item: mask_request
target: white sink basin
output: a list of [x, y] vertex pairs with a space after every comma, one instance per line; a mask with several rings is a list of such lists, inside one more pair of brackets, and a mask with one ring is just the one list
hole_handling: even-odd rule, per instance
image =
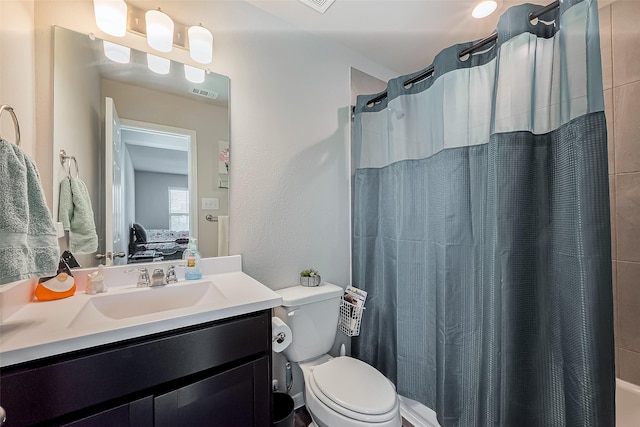
[[[136, 278], [123, 272], [132, 266], [115, 266], [105, 273], [110, 287], [107, 293], [91, 295], [84, 293], [81, 285], [74, 296], [54, 301], [31, 301], [33, 294], [33, 280], [27, 280], [0, 287], [0, 368], [66, 353], [220, 320], [274, 308], [282, 304], [283, 297], [241, 271], [242, 263], [239, 255], [201, 260], [204, 270], [211, 272], [199, 280], [183, 280], [163, 287], [147, 288], [138, 288], [133, 284]], [[74, 274], [80, 285], [94, 269], [83, 269]], [[159, 263], [160, 267], [168, 265]]]
[[71, 327], [88, 322], [92, 323], [98, 320], [104, 320], [104, 317], [114, 320], [124, 319], [191, 307], [199, 305], [220, 303], [226, 299], [223, 293], [210, 281], [198, 282], [200, 283], [161, 286], [136, 289], [114, 294], [102, 294], [92, 297], [83, 307], [68, 326]]

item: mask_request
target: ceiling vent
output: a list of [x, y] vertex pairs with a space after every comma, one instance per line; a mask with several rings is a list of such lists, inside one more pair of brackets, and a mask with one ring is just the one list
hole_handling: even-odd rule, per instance
[[335, 0], [298, 0], [301, 2], [309, 6], [315, 10], [321, 13], [325, 13], [328, 8], [333, 4]]
[[190, 92], [193, 94], [201, 96], [212, 99], [217, 99], [219, 94], [217, 92], [210, 90], [202, 89], [194, 87], [190, 87]]

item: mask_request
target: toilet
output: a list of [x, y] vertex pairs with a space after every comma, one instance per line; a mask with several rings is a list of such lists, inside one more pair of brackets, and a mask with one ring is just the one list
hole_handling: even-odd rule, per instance
[[315, 287], [296, 286], [276, 291], [283, 299], [283, 305], [274, 309], [275, 315], [285, 322], [292, 331], [292, 342], [283, 352], [289, 361], [298, 363], [303, 373], [304, 381], [304, 398], [307, 409], [317, 427], [401, 427], [401, 420], [398, 397], [393, 383], [373, 367], [357, 359], [343, 356], [333, 358], [327, 354], [334, 342], [338, 323], [340, 297], [344, 292], [342, 288], [328, 283]]

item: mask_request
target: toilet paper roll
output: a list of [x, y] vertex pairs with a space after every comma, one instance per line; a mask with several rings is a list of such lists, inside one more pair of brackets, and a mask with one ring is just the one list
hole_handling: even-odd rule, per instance
[[292, 340], [292, 333], [290, 329], [280, 318], [276, 317], [272, 317], [272, 350], [277, 353], [279, 353], [286, 349], [290, 344]]

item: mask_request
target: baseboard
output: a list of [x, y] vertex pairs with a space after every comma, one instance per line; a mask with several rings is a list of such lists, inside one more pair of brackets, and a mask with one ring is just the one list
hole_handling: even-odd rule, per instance
[[300, 392], [292, 396], [294, 403], [294, 409], [297, 409], [303, 406], [304, 406], [304, 399], [303, 392]]
[[440, 427], [435, 412], [429, 408], [417, 402], [402, 396], [399, 396], [400, 404], [400, 411], [403, 418], [415, 427]]

